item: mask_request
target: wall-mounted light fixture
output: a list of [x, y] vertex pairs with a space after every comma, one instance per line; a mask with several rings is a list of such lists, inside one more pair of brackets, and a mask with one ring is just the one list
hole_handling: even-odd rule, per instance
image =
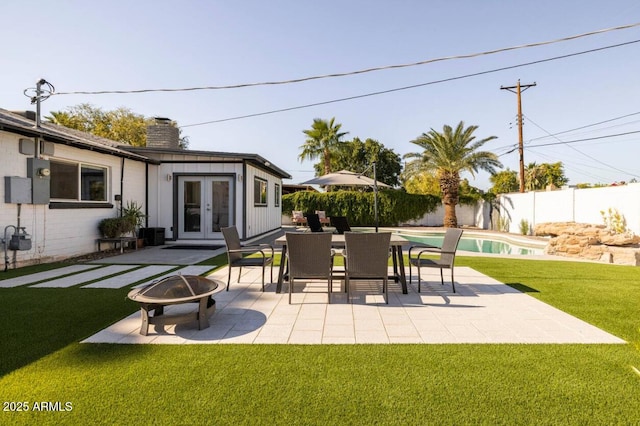
[[168, 182], [172, 181], [172, 174], [167, 174], [166, 179]]
[[242, 182], [243, 178], [243, 175], [238, 175], [238, 178], [237, 178], [239, 182]]

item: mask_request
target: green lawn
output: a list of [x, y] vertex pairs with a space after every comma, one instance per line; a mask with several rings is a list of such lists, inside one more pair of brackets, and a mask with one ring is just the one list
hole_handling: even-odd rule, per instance
[[515, 260], [460, 256], [456, 264], [476, 269], [631, 342], [627, 345], [177, 345], [136, 345], [82, 344], [76, 343], [137, 308], [124, 298], [128, 290], [0, 288], [0, 305], [5, 328], [0, 353], [0, 387], [4, 402], [36, 402], [45, 401], [71, 403], [71, 412], [2, 412], [0, 424], [14, 423], [63, 424], [97, 423], [114, 424], [195, 424], [508, 424], [640, 424], [640, 376], [633, 368], [640, 368], [640, 268], [586, 263]]

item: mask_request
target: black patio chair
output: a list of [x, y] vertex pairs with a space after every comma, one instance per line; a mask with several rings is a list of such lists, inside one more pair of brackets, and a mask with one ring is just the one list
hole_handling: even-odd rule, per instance
[[346, 232], [350, 232], [351, 230], [347, 218], [344, 216], [333, 216], [330, 218], [331, 226], [336, 229], [336, 233], [340, 234], [344, 234]]
[[323, 232], [323, 230], [321, 222], [318, 214], [313, 214], [309, 213], [311, 214], [307, 214], [306, 218], [307, 220], [307, 224], [311, 232]]

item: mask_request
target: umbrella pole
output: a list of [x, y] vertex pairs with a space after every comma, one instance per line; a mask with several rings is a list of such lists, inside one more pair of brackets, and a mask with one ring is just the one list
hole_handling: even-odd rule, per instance
[[374, 190], [374, 208], [375, 230], [376, 234], [378, 231], [378, 224], [379, 226], [378, 217], [378, 212], [377, 199], [378, 191], [377, 180], [376, 167], [376, 163], [374, 160], [373, 164], [373, 168]]

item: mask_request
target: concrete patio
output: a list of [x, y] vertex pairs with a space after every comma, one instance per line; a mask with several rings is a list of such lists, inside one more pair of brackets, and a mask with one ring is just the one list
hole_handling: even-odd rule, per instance
[[[426, 344], [464, 343], [485, 344], [508, 343], [539, 344], [599, 343], [620, 344], [624, 341], [519, 291], [466, 267], [455, 269], [457, 294], [452, 293], [450, 285], [441, 286], [437, 270], [427, 277], [429, 284], [422, 286], [422, 293], [418, 294], [416, 281], [410, 283], [408, 294], [402, 294], [399, 284], [390, 283], [389, 304], [385, 304], [380, 291], [380, 284], [375, 282], [356, 282], [353, 304], [348, 303], [345, 293], [340, 291], [340, 281], [335, 281], [331, 304], [327, 303], [326, 282], [301, 283], [295, 290], [292, 305], [288, 304], [288, 288], [285, 283], [282, 294], [275, 293], [275, 283], [269, 283], [264, 293], [260, 291], [260, 268], [245, 268], [240, 283], [234, 281], [237, 277], [237, 269], [233, 270], [230, 291], [225, 291], [223, 286], [215, 296], [217, 311], [210, 317], [210, 328], [198, 331], [196, 323], [150, 328], [148, 336], [139, 335], [141, 313], [137, 312], [83, 341], [89, 343], [156, 344], [393, 344], [403, 343]], [[192, 304], [167, 307], [165, 314], [195, 310], [196, 306]], [[226, 283], [228, 269], [224, 267], [208, 276]]]

